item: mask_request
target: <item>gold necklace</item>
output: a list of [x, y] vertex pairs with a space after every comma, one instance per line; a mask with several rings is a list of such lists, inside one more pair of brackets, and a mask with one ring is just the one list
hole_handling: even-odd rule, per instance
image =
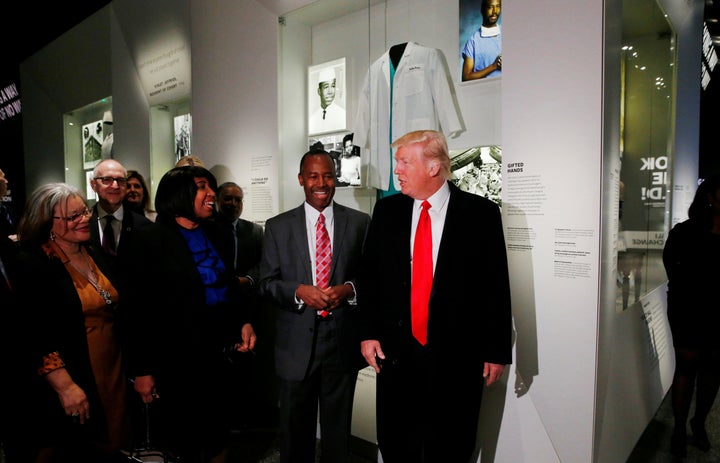
[[110, 292], [103, 288], [99, 283], [97, 276], [94, 271], [86, 253], [81, 249], [80, 253], [84, 258], [87, 264], [88, 268], [88, 273], [84, 272], [79, 268], [70, 260], [71, 265], [93, 286], [102, 298], [106, 305], [112, 305], [113, 303]]

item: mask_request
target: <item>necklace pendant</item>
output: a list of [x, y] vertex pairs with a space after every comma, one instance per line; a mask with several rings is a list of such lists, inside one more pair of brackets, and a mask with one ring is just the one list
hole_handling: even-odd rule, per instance
[[100, 289], [98, 290], [106, 305], [111, 305], [113, 302], [111, 298], [110, 293], [106, 290], [102, 288], [98, 288]]

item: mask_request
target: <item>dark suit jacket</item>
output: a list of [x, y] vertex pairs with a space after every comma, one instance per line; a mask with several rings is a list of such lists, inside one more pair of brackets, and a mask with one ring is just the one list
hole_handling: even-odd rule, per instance
[[0, 204], [0, 236], [6, 237], [10, 235], [16, 234], [16, 224], [18, 223], [17, 219], [14, 215], [10, 208], [1, 203]]
[[[250, 221], [239, 218], [234, 227], [237, 238], [237, 257], [236, 255], [237, 267], [235, 271], [237, 276], [249, 276], [256, 286], [259, 280], [259, 265], [261, 258], [263, 230], [261, 226]], [[231, 227], [233, 223], [228, 223]]]
[[[263, 245], [263, 255], [260, 267], [260, 294], [267, 298], [278, 308], [276, 324], [275, 361], [276, 372], [281, 378], [292, 381], [303, 380], [311, 359], [316, 311], [302, 306], [299, 310], [295, 300], [295, 291], [300, 284], [313, 284], [312, 266], [308, 246], [304, 205], [296, 208], [269, 219], [266, 224]], [[355, 283], [359, 269], [362, 249], [370, 218], [368, 214], [334, 203], [334, 228], [332, 262], [330, 285], [337, 285], [349, 281]], [[355, 315], [357, 308], [346, 303], [332, 311], [338, 327], [338, 335], [340, 352], [348, 371], [357, 371], [364, 363], [360, 355], [359, 342], [355, 327]]]
[[[460, 378], [467, 374], [482, 374], [483, 362], [511, 364], [511, 340], [512, 332], [509, 281], [505, 245], [499, 207], [488, 199], [464, 192], [449, 182], [450, 197], [436, 264], [429, 309], [428, 344], [442, 361], [442, 375], [449, 383], [459, 381], [458, 385], [468, 383]], [[362, 276], [358, 290], [364, 325], [364, 339], [378, 339], [389, 363], [401, 361], [417, 344], [411, 334], [411, 265], [410, 240], [413, 200], [402, 193], [379, 200], [376, 204], [366, 243]]]
[[[153, 226], [138, 232], [134, 241], [125, 251], [136, 260], [135, 272], [124, 293], [124, 299], [128, 304], [130, 340], [126, 359], [133, 377], [152, 373], [157, 376], [164, 374], [181, 377], [187, 373], [182, 370], [194, 359], [202, 359], [207, 355], [212, 355], [239, 340], [242, 326], [249, 321], [249, 309], [232, 272], [232, 261], [233, 245], [224, 229], [212, 220], [203, 221], [200, 225], [221, 259], [225, 270], [219, 277], [228, 285], [227, 302], [211, 307], [207, 307], [205, 286], [191, 251], [173, 219], [159, 215]], [[196, 373], [207, 365], [197, 364], [193, 366]]]
[[[153, 222], [148, 219], [143, 215], [124, 208], [122, 226], [120, 236], [116, 250], [117, 252], [117, 258], [108, 258], [116, 274], [120, 276], [125, 276], [129, 269], [135, 262], [130, 259], [125, 259], [123, 250], [129, 246], [128, 243], [133, 240], [133, 237], [139, 230], [154, 226]], [[90, 242], [94, 243], [98, 248], [102, 250], [98, 223], [99, 219], [97, 204], [92, 209], [92, 215], [90, 221]]]

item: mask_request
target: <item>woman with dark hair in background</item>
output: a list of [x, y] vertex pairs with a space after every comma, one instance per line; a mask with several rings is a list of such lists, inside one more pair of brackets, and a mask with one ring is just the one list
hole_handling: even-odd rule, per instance
[[127, 192], [124, 200], [124, 204], [127, 208], [145, 216], [145, 217], [154, 222], [156, 218], [157, 214], [150, 206], [150, 192], [143, 176], [137, 170], [127, 170]]
[[[212, 172], [198, 165], [172, 168], [161, 179], [156, 193], [157, 225], [150, 233], [157, 234], [153, 239], [136, 240], [142, 248], [133, 250], [143, 259], [129, 294], [131, 339], [128, 354], [130, 375], [134, 377], [135, 389], [145, 403], [150, 403], [158, 411], [153, 420], [156, 444], [170, 451], [187, 463], [200, 463], [223, 460], [221, 454], [227, 444], [230, 432], [229, 409], [233, 370], [231, 357], [239, 352], [249, 352], [254, 348], [256, 337], [250, 321], [250, 310], [233, 272], [234, 242], [228, 231], [214, 220], [217, 184]], [[148, 291], [148, 281], [153, 289]]]
[[676, 363], [672, 386], [672, 406], [675, 425], [671, 440], [671, 451], [675, 456], [685, 457], [687, 442], [686, 425], [695, 389], [695, 412], [690, 424], [693, 435], [692, 443], [706, 453], [711, 447], [705, 428], [705, 422], [715, 400], [720, 384], [720, 343], [717, 336], [717, 328], [720, 324], [720, 303], [717, 294], [717, 286], [720, 281], [720, 191], [720, 172], [709, 177], [700, 184], [688, 212], [688, 219], [675, 225], [669, 233], [663, 253], [663, 260], [668, 279], [668, 317], [673, 339]]

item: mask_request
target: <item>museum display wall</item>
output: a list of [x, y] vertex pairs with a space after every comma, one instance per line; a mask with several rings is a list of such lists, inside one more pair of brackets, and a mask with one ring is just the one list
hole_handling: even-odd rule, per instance
[[[298, 205], [303, 197], [297, 179], [299, 157], [314, 141], [339, 149], [340, 134], [360, 132], [357, 118], [366, 76], [374, 63], [394, 46], [410, 42], [434, 50], [447, 67], [443, 69], [463, 131], [448, 138], [454, 156], [472, 159], [460, 174], [494, 164], [502, 178], [500, 192], [511, 270], [515, 339], [514, 362], [501, 383], [484, 392], [477, 461], [615, 462], [627, 456], [665, 394], [671, 360], [648, 349], [648, 311], [663, 314], [662, 282], [642, 280], [642, 292], [622, 311], [622, 285], [618, 286], [618, 262], [620, 182], [627, 171], [621, 163], [622, 1], [564, 3], [562, 13], [533, 1], [508, 2], [502, 10], [503, 76], [474, 82], [460, 81], [461, 11], [465, 2], [401, 0], [358, 2], [297, 2], [213, 0], [147, 4], [138, 0], [117, 0], [25, 62], [22, 67], [27, 190], [49, 181], [85, 182], [82, 152], [82, 126], [102, 119], [107, 108], [113, 110], [113, 155], [127, 167], [146, 173], [156, 182], [178, 155], [174, 119], [189, 113], [192, 117], [192, 154], [201, 157], [220, 181], [235, 180], [247, 189], [245, 217], [261, 224], [270, 216]], [[692, 190], [692, 163], [697, 164], [697, 120], [690, 115], [699, 113], [699, 50], [696, 54], [703, 7], [680, 0], [665, 0], [651, 5], [666, 14], [673, 33], [676, 59], [668, 92], [672, 99], [665, 112], [670, 138], [652, 153], [673, 155], [661, 187]], [[342, 77], [345, 129], [316, 132], [310, 125], [311, 86], [326, 67]], [[338, 188], [336, 201], [371, 213], [377, 190], [371, 186], [370, 144], [355, 138], [362, 158], [362, 185]], [[366, 413], [356, 413], [353, 432], [359, 439], [374, 443], [372, 375], [360, 374], [357, 402]], [[665, 228], [684, 209], [672, 201], [662, 221]], [[62, 122], [73, 112], [80, 127], [69, 135]], [[107, 98], [112, 107], [82, 110]], [[468, 229], [468, 246], [483, 246], [474, 242]], [[76, 166], [66, 161], [70, 149]]]

